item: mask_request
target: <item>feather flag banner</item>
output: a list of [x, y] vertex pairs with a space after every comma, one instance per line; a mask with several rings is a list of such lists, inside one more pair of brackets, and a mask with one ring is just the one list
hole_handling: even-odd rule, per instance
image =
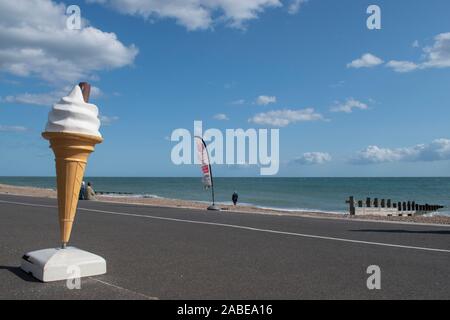
[[210, 164], [209, 157], [206, 145], [203, 139], [199, 137], [195, 136], [195, 140], [197, 148], [197, 154], [199, 162], [201, 166], [203, 177], [202, 181], [205, 188], [206, 189], [212, 187], [211, 168]]

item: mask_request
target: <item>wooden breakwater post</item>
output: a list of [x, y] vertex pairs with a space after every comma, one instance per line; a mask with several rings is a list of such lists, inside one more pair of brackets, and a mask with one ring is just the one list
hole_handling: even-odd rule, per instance
[[96, 194], [103, 195], [133, 195], [133, 193], [125, 192], [109, 191], [95, 191]]
[[355, 196], [350, 196], [346, 202], [349, 206], [349, 212], [350, 216], [361, 215], [395, 216], [411, 216], [429, 213], [430, 212], [435, 212], [445, 207], [441, 205], [433, 205], [427, 204], [421, 205], [412, 200], [393, 202], [392, 199], [384, 199], [374, 198], [373, 200], [368, 196], [365, 201], [361, 200], [355, 200]]
[[350, 196], [348, 200], [345, 202], [349, 204], [350, 210], [349, 208], [350, 215], [354, 215], [356, 214], [354, 198], [353, 196]]

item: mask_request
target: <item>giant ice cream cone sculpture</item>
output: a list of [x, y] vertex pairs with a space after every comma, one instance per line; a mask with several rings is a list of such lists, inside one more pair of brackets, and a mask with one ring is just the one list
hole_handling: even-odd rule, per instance
[[70, 238], [72, 227], [76, 213], [81, 185], [89, 155], [94, 151], [95, 145], [102, 142], [103, 140], [98, 130], [100, 126], [100, 122], [98, 118], [98, 110], [96, 106], [88, 103], [90, 88], [89, 84], [85, 83], [81, 83], [77, 85], [67, 97], [62, 98], [60, 102], [54, 105], [52, 110], [49, 114], [48, 122], [45, 130], [41, 135], [46, 139], [50, 141], [50, 146], [54, 152], [56, 164], [58, 208], [59, 212], [60, 235], [63, 248], [65, 247]]
[[21, 267], [24, 271], [44, 282], [73, 279], [72, 270], [74, 266], [78, 267], [78, 277], [87, 277], [106, 273], [106, 261], [102, 257], [74, 247], [65, 247], [69, 240], [76, 212], [81, 185], [89, 155], [94, 151], [95, 145], [102, 142], [102, 138], [99, 132], [100, 122], [98, 118], [98, 108], [94, 105], [88, 103], [90, 88], [88, 83], [81, 83], [75, 86], [68, 96], [64, 97], [57, 103], [53, 107], [49, 114], [46, 129], [41, 135], [50, 142], [50, 147], [54, 150], [56, 165], [58, 205], [62, 248], [54, 248], [31, 251], [22, 256]]

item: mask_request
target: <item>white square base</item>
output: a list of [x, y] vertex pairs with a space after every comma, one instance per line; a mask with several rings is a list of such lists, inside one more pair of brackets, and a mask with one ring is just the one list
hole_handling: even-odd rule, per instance
[[28, 273], [31, 273], [34, 277], [43, 282], [65, 280], [70, 278], [74, 278], [75, 268], [78, 272], [77, 277], [84, 277], [98, 275], [106, 273], [106, 261], [101, 257], [91, 253], [72, 247], [63, 248], [58, 248], [46, 249], [30, 252], [23, 256], [21, 262], [21, 269]]

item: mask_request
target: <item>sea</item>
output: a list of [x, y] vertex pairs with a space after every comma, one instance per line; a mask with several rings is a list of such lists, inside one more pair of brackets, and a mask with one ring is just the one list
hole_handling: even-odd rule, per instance
[[[216, 203], [231, 204], [231, 194], [235, 191], [239, 194], [239, 204], [251, 206], [289, 211], [309, 211], [342, 214], [348, 212], [348, 206], [345, 202], [350, 196], [354, 196], [356, 200], [363, 200], [367, 198], [391, 199], [395, 202], [412, 201], [421, 204], [434, 204], [446, 206], [438, 214], [450, 215], [450, 177], [418, 178], [275, 178], [252, 177], [233, 178], [215, 177], [214, 182], [214, 191]], [[207, 190], [203, 188], [201, 178], [125, 177], [86, 177], [84, 181], [90, 181], [96, 191], [100, 191], [118, 197], [128, 196], [135, 197], [180, 199], [206, 202], [211, 202], [211, 189]], [[0, 177], [0, 183], [21, 186], [29, 186], [55, 189], [56, 182], [54, 177]]]

